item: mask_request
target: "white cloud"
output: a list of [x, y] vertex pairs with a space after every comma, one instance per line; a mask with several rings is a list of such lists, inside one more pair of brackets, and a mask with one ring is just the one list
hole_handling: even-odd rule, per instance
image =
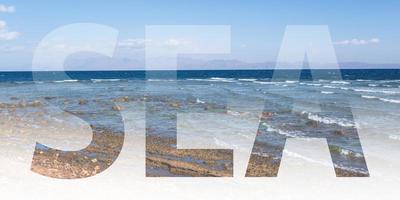
[[361, 39], [356, 39], [355, 37], [355, 39], [339, 41], [333, 43], [333, 44], [338, 45], [361, 45], [376, 44], [380, 43], [380, 39], [378, 38], [372, 38], [367, 40]]
[[118, 46], [122, 48], [137, 49], [144, 49], [146, 45], [149, 45], [163, 47], [171, 47], [186, 46], [190, 44], [191, 44], [191, 42], [187, 40], [181, 39], [171, 38], [161, 41], [154, 41], [147, 39], [136, 38], [133, 38], [129, 39], [121, 40], [118, 44]]
[[127, 39], [123, 40], [118, 43], [118, 46], [123, 48], [138, 49], [143, 49], [145, 47], [146, 43], [150, 43], [151, 42], [150, 40], [142, 39], [138, 39], [132, 38], [134, 39]]
[[190, 42], [186, 40], [182, 39], [181, 39], [169, 38], [171, 39], [167, 39], [164, 43], [165, 46], [170, 46], [170, 47], [172, 46], [173, 47], [186, 45], [190, 44]]
[[9, 45], [1, 45], [0, 48], [0, 52], [13, 52], [25, 50], [25, 47], [20, 45], [15, 46]]
[[10, 32], [6, 31], [7, 32], [0, 32], [0, 40], [12, 40], [17, 38], [20, 34], [19, 32], [15, 32], [15, 31]]
[[14, 13], [15, 11], [15, 7], [13, 6], [9, 6], [2, 4], [0, 4], [0, 12], [7, 13]]
[[10, 32], [7, 28], [7, 23], [5, 21], [1, 20], [0, 21], [0, 40], [12, 40], [17, 38], [20, 34], [19, 32], [11, 31]]

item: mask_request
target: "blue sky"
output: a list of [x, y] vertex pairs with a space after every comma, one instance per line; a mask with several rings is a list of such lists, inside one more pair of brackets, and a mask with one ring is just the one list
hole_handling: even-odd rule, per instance
[[[63, 1], [6, 1], [2, 0], [0, 4], [0, 70], [12, 70], [29, 69], [31, 65], [33, 52], [39, 41], [47, 34], [58, 27], [73, 23], [88, 22], [103, 24], [113, 27], [119, 31], [119, 42], [137, 40], [145, 37], [145, 25], [230, 25], [232, 46], [230, 55], [222, 59], [235, 59], [247, 62], [255, 62], [276, 61], [286, 25], [329, 25], [337, 56], [340, 62], [393, 63], [400, 63], [400, 41], [399, 37], [400, 1], [347, 1], [343, 0], [335, 1], [223, 1], [208, 0], [192, 1], [165, 0], [161, 1], [148, 0], [138, 1], [96, 1], [92, 0], [80, 1], [75, 0]], [[143, 54], [116, 50], [116, 57], [125, 58], [143, 59]]]

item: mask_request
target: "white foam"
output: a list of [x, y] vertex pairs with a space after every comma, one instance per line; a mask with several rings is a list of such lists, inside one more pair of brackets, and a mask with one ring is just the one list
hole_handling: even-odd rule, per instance
[[53, 81], [56, 83], [61, 83], [74, 82], [78, 82], [78, 80], [69, 79], [67, 80], [61, 80]]
[[207, 79], [208, 81], [217, 82], [234, 82], [236, 81], [232, 78], [225, 78], [213, 77], [209, 79]]
[[327, 88], [334, 89], [338, 89], [338, 87], [336, 87], [328, 85], [325, 85], [322, 87]]
[[307, 117], [308, 119], [316, 121], [321, 123], [328, 124], [336, 124], [345, 127], [355, 127], [355, 124], [347, 121], [343, 119], [336, 119], [327, 117], [323, 117], [319, 116], [316, 114], [311, 113], [304, 111], [301, 113], [308, 116]]
[[385, 102], [391, 103], [400, 104], [400, 100], [397, 100], [384, 98], [373, 96], [363, 95], [360, 97], [367, 99], [375, 99]]
[[95, 83], [98, 82], [111, 82], [120, 81], [120, 79], [91, 79], [91, 81]]
[[358, 157], [358, 158], [363, 157], [360, 153], [357, 153], [346, 149], [342, 149], [341, 147], [340, 154], [347, 156], [351, 156]]
[[298, 83], [300, 81], [294, 81], [286, 80], [285, 83]]
[[349, 82], [343, 81], [333, 81], [330, 83], [335, 84], [351, 84]]
[[335, 92], [325, 91], [321, 91], [322, 94], [333, 94]]
[[253, 83], [261, 84], [272, 85], [276, 85], [279, 83], [277, 82], [271, 82], [257, 81], [253, 81]]
[[283, 135], [289, 137], [297, 137], [301, 136], [301, 133], [299, 132], [292, 132], [286, 131], [276, 128], [275, 128], [268, 124], [264, 122], [264, 123], [261, 124], [266, 127], [267, 127], [267, 131], [272, 132], [279, 133], [277, 134]]
[[206, 102], [204, 101], [203, 101], [198, 98], [196, 99], [196, 103], [200, 104], [204, 104]]
[[258, 80], [256, 79], [237, 79], [240, 81], [252, 82]]
[[399, 92], [387, 90], [379, 90], [363, 89], [353, 89], [354, 91], [359, 92], [373, 93], [377, 93], [392, 94], [399, 94]]

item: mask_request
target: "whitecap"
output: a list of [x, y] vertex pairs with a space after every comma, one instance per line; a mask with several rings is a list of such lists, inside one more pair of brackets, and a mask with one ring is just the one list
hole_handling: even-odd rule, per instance
[[335, 84], [351, 84], [349, 82], [343, 81], [333, 81], [330, 83]]
[[316, 114], [311, 113], [304, 111], [303, 110], [302, 114], [307, 116], [308, 119], [322, 123], [327, 124], [336, 124], [345, 127], [355, 127], [355, 124], [347, 121], [347, 120], [336, 118], [332, 118], [320, 116]]
[[345, 156], [349, 156], [358, 157], [358, 158], [363, 157], [362, 154], [355, 152], [345, 149], [341, 148], [340, 150], [340, 154]]
[[240, 81], [252, 82], [258, 80], [256, 79], [237, 79]]
[[201, 104], [203, 104], [206, 103], [198, 98], [196, 99], [196, 103]]
[[399, 92], [387, 90], [379, 90], [363, 89], [353, 89], [354, 91], [359, 92], [373, 93], [377, 93], [392, 94], [399, 94]]
[[98, 82], [111, 82], [120, 81], [120, 79], [91, 79], [91, 81], [95, 83]]
[[266, 127], [268, 132], [274, 132], [279, 134], [282, 135], [289, 137], [298, 137], [302, 135], [301, 132], [291, 132], [282, 130], [278, 128], [275, 128], [268, 124], [264, 122], [261, 124]]
[[236, 81], [232, 78], [225, 78], [213, 77], [209, 79], [207, 79], [208, 81], [219, 82], [234, 82]]
[[339, 87], [336, 87], [328, 85], [323, 85], [324, 88], [337, 89]]
[[296, 81], [286, 80], [285, 83], [298, 83], [300, 81]]
[[375, 99], [385, 102], [391, 103], [400, 104], [400, 100], [397, 100], [384, 98], [373, 96], [363, 95], [360, 97], [367, 99]]
[[61, 83], [74, 82], [78, 82], [78, 80], [70, 79], [66, 80], [57, 80], [52, 82], [57, 83]]

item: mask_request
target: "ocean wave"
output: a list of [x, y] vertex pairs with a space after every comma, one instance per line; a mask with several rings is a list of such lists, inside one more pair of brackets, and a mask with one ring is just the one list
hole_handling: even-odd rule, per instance
[[335, 124], [339, 125], [343, 127], [355, 127], [355, 124], [344, 119], [334, 118], [320, 116], [316, 114], [311, 113], [304, 111], [302, 111], [301, 114], [307, 116], [308, 119], [322, 123], [327, 124]]
[[204, 101], [203, 101], [198, 98], [196, 99], [196, 103], [200, 104], [204, 104], [206, 102]]
[[338, 89], [338, 87], [327, 85], [323, 85], [324, 88], [337, 89]]
[[256, 79], [237, 79], [240, 81], [252, 82], [258, 80]]
[[214, 82], [237, 82], [232, 78], [225, 78], [213, 77], [209, 79], [206, 79], [206, 80]]
[[400, 100], [397, 100], [384, 98], [373, 96], [363, 95], [360, 97], [367, 99], [375, 99], [385, 102], [391, 103], [400, 104]]
[[276, 85], [280, 83], [278, 82], [272, 82], [258, 81], [253, 81], [253, 83], [261, 84], [266, 85]]
[[300, 83], [301, 85], [314, 86], [320, 86], [323, 84], [309, 83]]
[[52, 82], [57, 83], [67, 83], [74, 82], [78, 82], [78, 80], [70, 79], [66, 80], [57, 80]]
[[270, 125], [264, 122], [261, 124], [266, 127], [268, 132], [274, 132], [279, 134], [282, 135], [289, 137], [300, 137], [302, 136], [301, 132], [297, 132], [285, 131], [278, 128], [273, 127]]
[[189, 78], [184, 80], [193, 81], [205, 81], [205, 79], [197, 79]]
[[122, 80], [120, 79], [91, 79], [91, 81], [95, 83], [100, 82], [114, 82]]
[[344, 81], [333, 81], [330, 83], [335, 84], [346, 84], [346, 85], [351, 83]]
[[385, 90], [379, 90], [363, 89], [353, 89], [354, 91], [359, 92], [373, 93], [377, 93], [390, 94], [399, 94], [400, 92]]
[[196, 79], [190, 78], [185, 80], [194, 81], [198, 81], [213, 82], [229, 82], [229, 83], [233, 82], [237, 82], [235, 79], [231, 78], [225, 78], [215, 77], [211, 77], [213, 78], [205, 79]]
[[333, 94], [335, 92], [325, 91], [321, 91], [322, 94]]
[[362, 154], [355, 152], [353, 152], [353, 151], [341, 148], [340, 149], [339, 153], [342, 155], [351, 157], [362, 158], [363, 156]]
[[285, 83], [298, 83], [300, 81], [296, 81], [286, 80]]

